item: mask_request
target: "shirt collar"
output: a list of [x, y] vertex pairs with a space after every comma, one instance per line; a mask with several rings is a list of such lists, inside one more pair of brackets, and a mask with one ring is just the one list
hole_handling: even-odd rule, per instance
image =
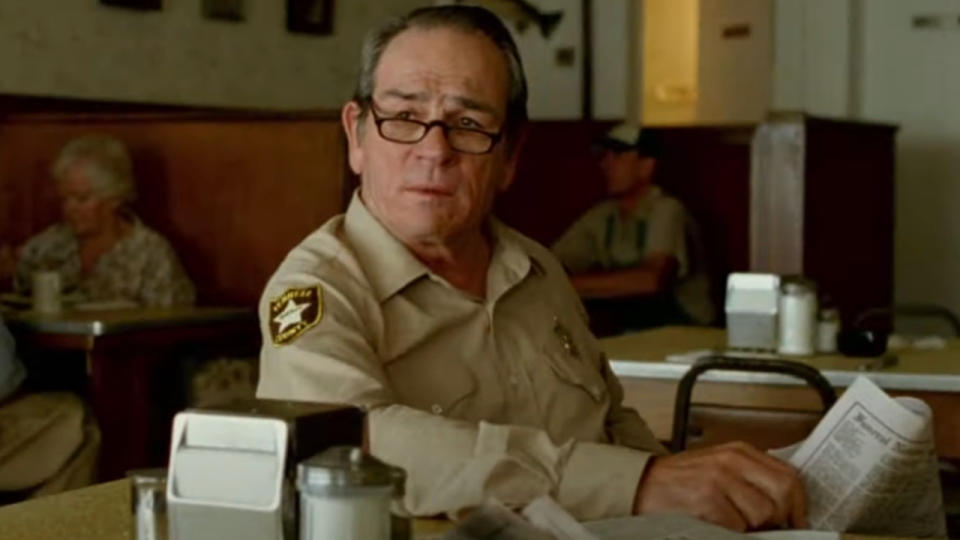
[[[430, 270], [410, 252], [408, 248], [387, 229], [364, 205], [357, 190], [353, 194], [346, 213], [344, 226], [346, 235], [362, 268], [370, 281], [378, 300], [382, 302], [420, 278], [431, 274]], [[488, 223], [494, 243], [488, 275], [488, 298], [494, 299], [524, 278], [532, 269], [544, 274], [544, 265], [525, 249], [516, 232], [492, 217]]]
[[345, 233], [380, 302], [391, 296], [412, 282], [428, 273], [427, 267], [420, 261], [368, 211], [359, 196], [359, 190], [355, 190], [345, 216]]

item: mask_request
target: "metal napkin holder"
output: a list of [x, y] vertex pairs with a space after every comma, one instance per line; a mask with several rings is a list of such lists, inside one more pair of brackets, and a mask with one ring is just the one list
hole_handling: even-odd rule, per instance
[[296, 463], [331, 446], [345, 444], [362, 445], [364, 413], [354, 407], [265, 400], [251, 400], [216, 408], [187, 410], [176, 415], [173, 426], [166, 492], [170, 539], [175, 540], [230, 538], [234, 540], [295, 539], [297, 520], [294, 484]]

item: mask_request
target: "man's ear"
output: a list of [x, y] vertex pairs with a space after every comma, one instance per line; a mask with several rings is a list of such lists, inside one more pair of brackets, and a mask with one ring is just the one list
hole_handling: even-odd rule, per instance
[[520, 155], [526, 140], [528, 131], [525, 126], [518, 129], [510, 136], [514, 137], [515, 141], [506, 141], [511, 143], [511, 147], [505, 162], [505, 173], [503, 179], [498, 187], [501, 192], [506, 191], [512, 184], [515, 178], [516, 170]]
[[359, 176], [363, 171], [363, 152], [361, 144], [360, 126], [362, 109], [358, 103], [352, 100], [343, 106], [341, 113], [341, 119], [344, 131], [347, 138], [348, 150], [348, 161], [353, 172]]

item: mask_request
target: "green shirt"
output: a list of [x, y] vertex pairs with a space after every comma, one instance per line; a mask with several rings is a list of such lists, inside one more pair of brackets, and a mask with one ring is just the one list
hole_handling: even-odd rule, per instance
[[588, 210], [553, 244], [552, 250], [569, 272], [578, 273], [593, 270], [614, 270], [634, 267], [651, 255], [667, 255], [675, 258], [678, 264], [678, 279], [674, 293], [678, 303], [692, 320], [699, 323], [708, 323], [714, 318], [714, 310], [709, 294], [708, 277], [691, 262], [691, 250], [688, 244], [688, 231], [691, 225], [687, 212], [678, 200], [664, 193], [655, 185], [631, 212], [624, 214], [616, 200], [605, 201]]
[[684, 230], [685, 212], [682, 205], [675, 198], [664, 195], [659, 188], [653, 187], [629, 214], [623, 215], [616, 200], [607, 201], [594, 206], [573, 224], [554, 244], [552, 249], [567, 269], [574, 273], [592, 270], [610, 270], [634, 267], [647, 257], [656, 254], [664, 254], [676, 258], [680, 267], [680, 276], [685, 276], [688, 268]]

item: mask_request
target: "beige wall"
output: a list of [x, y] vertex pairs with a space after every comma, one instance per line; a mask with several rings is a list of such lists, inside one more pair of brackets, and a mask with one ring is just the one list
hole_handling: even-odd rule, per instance
[[772, 108], [778, 110], [800, 110], [816, 115], [834, 117], [848, 117], [852, 112], [852, 88], [857, 50], [851, 49], [854, 5], [850, 0], [776, 0], [773, 4], [774, 31], [773, 44]]
[[[536, 27], [530, 26], [522, 33], [517, 31], [514, 23], [508, 20], [507, 25], [512, 31], [520, 50], [530, 87], [529, 114], [533, 119], [576, 119], [582, 117], [582, 94], [583, 44], [581, 0], [538, 0], [534, 3], [541, 12], [563, 11], [563, 18], [553, 34], [545, 39]], [[608, 119], [624, 119], [628, 111], [628, 97], [633, 73], [630, 61], [631, 35], [633, 29], [628, 15], [633, 12], [631, 3], [639, 0], [600, 0], [593, 3], [592, 19], [593, 37], [593, 113], [595, 118]], [[559, 65], [556, 60], [557, 51], [568, 47], [575, 51], [573, 65]]]
[[350, 95], [363, 34], [373, 22], [429, 2], [422, 0], [341, 0], [335, 3], [334, 34], [317, 37], [289, 33], [285, 28], [285, 2], [278, 0], [246, 0], [247, 19], [239, 24], [202, 18], [199, 0], [165, 0], [163, 11], [141, 12], [102, 6], [95, 0], [0, 0], [0, 93], [213, 106], [283, 109], [336, 108]]
[[[701, 124], [728, 124], [757, 123], [764, 119], [770, 106], [772, 62], [772, 7], [769, 0], [701, 0], [699, 24], [699, 98], [697, 106], [697, 122]], [[741, 25], [749, 26], [749, 35], [742, 37], [724, 37], [723, 29]]]
[[[200, 0], [167, 0], [162, 11], [141, 12], [102, 6], [95, 0], [0, 0], [0, 93], [171, 104], [276, 109], [336, 109], [351, 94], [363, 36], [370, 27], [389, 16], [435, 2], [431, 0], [337, 0], [333, 35], [315, 37], [286, 32], [283, 0], [247, 0], [247, 20], [237, 23], [208, 20], [200, 14]], [[581, 89], [582, 45], [580, 0], [543, 0], [536, 5], [543, 11], [564, 10], [564, 20], [550, 39], [544, 39], [535, 27], [515, 33], [531, 82], [530, 110], [533, 118], [579, 118], [581, 113]], [[634, 0], [604, 0], [594, 3], [595, 39], [595, 115], [602, 118], [624, 118], [632, 73], [628, 63], [631, 27], [627, 15]], [[556, 50], [572, 46], [576, 60], [574, 66], [558, 66], [555, 61]]]
[[[896, 0], [870, 0], [864, 5], [860, 105], [863, 118], [896, 123], [902, 126], [898, 136], [895, 252], [896, 297], [902, 301], [940, 302], [960, 314], [960, 147], [960, 35], [956, 20], [960, 15], [960, 2], [953, 0], [913, 0], [909, 3]], [[935, 30], [914, 29], [911, 24], [913, 15], [939, 14], [944, 17], [944, 28]]]

